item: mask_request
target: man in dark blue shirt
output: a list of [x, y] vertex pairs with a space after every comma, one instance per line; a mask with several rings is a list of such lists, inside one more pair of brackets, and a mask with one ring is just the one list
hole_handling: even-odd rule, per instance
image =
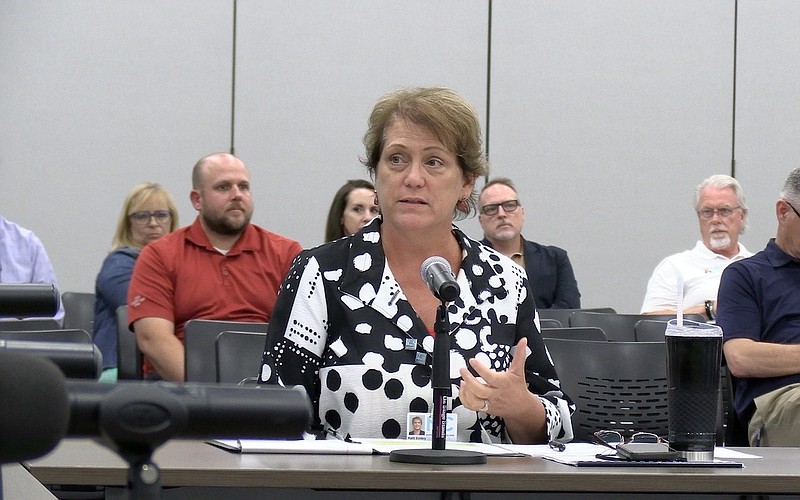
[[718, 309], [717, 322], [723, 329], [725, 355], [730, 372], [738, 379], [735, 388], [735, 409], [740, 418], [749, 423], [748, 435], [751, 444], [778, 446], [800, 446], [800, 211], [800, 167], [791, 172], [776, 204], [777, 229], [776, 238], [770, 240], [765, 249], [752, 257], [733, 263], [723, 272], [718, 293]]

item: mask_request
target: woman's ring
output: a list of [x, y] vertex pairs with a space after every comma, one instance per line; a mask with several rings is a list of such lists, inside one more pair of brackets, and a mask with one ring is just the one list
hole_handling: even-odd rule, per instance
[[489, 405], [489, 401], [485, 399], [483, 401], [483, 405], [477, 410], [480, 412], [488, 412]]

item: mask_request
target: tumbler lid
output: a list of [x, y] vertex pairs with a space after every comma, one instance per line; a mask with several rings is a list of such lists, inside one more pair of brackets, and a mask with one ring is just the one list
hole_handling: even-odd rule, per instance
[[670, 319], [667, 323], [665, 335], [672, 336], [710, 337], [717, 337], [722, 336], [722, 329], [718, 325], [690, 320], [684, 319], [682, 324], [678, 324], [677, 319]]

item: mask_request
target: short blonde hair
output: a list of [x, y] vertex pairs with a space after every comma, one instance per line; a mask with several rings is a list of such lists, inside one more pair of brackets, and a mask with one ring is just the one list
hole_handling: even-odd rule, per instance
[[[451, 89], [439, 87], [402, 89], [386, 94], [377, 101], [371, 113], [363, 140], [366, 150], [366, 158], [361, 160], [373, 178], [383, 150], [386, 130], [388, 126], [397, 120], [404, 120], [429, 128], [445, 146], [457, 156], [461, 170], [465, 177], [475, 179], [488, 175], [489, 165], [484, 153], [479, 120], [474, 107], [467, 101]], [[463, 206], [455, 207], [454, 218], [459, 219], [477, 214], [477, 192], [474, 186], [473, 191]]]
[[132, 238], [131, 224], [130, 215], [138, 210], [145, 204], [154, 197], [160, 197], [164, 200], [171, 215], [171, 219], [169, 232], [174, 231], [178, 227], [179, 221], [177, 209], [174, 201], [170, 193], [159, 184], [150, 182], [137, 185], [128, 194], [124, 202], [119, 216], [116, 230], [112, 242], [112, 251], [117, 249], [126, 247], [141, 248]]

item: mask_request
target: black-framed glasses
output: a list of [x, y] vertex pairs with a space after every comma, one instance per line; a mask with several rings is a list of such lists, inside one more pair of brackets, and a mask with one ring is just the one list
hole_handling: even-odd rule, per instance
[[625, 443], [659, 443], [664, 441], [657, 435], [649, 432], [639, 432], [632, 434], [627, 440], [620, 432], [613, 430], [601, 430], [593, 433], [593, 442], [616, 450], [617, 445]]
[[702, 219], [709, 220], [713, 218], [715, 214], [719, 215], [721, 218], [725, 219], [731, 216], [735, 210], [741, 209], [740, 205], [735, 207], [724, 207], [716, 209], [708, 208], [704, 208], [696, 212]]
[[158, 224], [165, 224], [171, 220], [171, 212], [166, 210], [158, 210], [153, 212], [145, 211], [139, 211], [129, 214], [130, 219], [135, 223], [142, 225], [146, 225], [150, 222], [151, 218], [155, 219]]
[[784, 199], [783, 201], [785, 201], [790, 207], [799, 218], [800, 216], [800, 212], [798, 212], [795, 208], [789, 201]]
[[491, 204], [486, 205], [481, 208], [481, 213], [488, 216], [493, 216], [497, 214], [499, 210], [499, 207], [502, 207], [504, 211], [508, 213], [516, 211], [520, 204], [518, 200], [509, 200], [501, 203]]

